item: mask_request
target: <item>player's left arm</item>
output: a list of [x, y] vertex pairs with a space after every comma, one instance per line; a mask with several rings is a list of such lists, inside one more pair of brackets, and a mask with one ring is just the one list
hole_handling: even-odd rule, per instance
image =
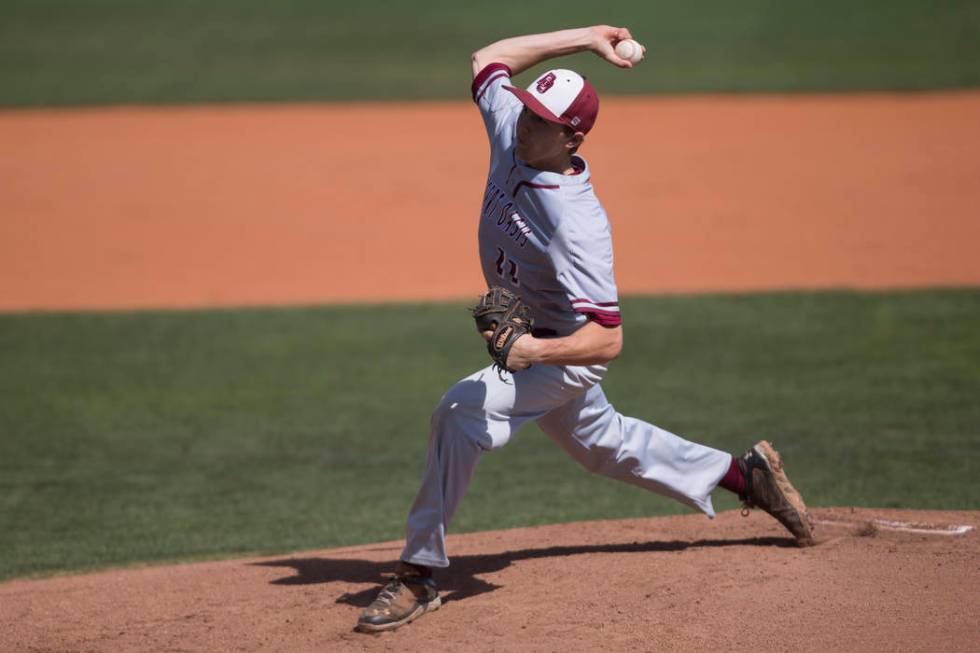
[[617, 358], [621, 352], [623, 341], [622, 325], [609, 327], [590, 320], [571, 335], [558, 338], [536, 338], [528, 334], [517, 339], [512, 346], [507, 362], [512, 369], [522, 369], [536, 363], [560, 365], [588, 365], [605, 364]]

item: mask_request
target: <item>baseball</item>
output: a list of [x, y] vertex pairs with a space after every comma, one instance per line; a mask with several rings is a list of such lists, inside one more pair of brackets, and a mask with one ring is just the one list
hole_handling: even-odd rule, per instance
[[625, 39], [618, 42], [615, 47], [615, 52], [620, 58], [625, 59], [635, 64], [643, 59], [643, 48], [638, 42], [632, 39]]

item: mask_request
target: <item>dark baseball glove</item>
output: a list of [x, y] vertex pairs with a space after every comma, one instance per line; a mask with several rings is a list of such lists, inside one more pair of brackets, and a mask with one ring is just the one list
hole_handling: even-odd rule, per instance
[[520, 337], [529, 333], [533, 327], [533, 320], [530, 315], [530, 308], [513, 293], [502, 287], [492, 287], [480, 299], [477, 305], [471, 309], [479, 332], [492, 331], [493, 335], [488, 342], [488, 352], [498, 368], [511, 372], [515, 371], [506, 365], [507, 359], [514, 342]]

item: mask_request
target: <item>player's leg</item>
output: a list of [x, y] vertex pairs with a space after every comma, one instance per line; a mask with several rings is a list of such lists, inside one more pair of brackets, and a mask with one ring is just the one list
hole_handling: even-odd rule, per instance
[[523, 424], [539, 417], [570, 400], [598, 381], [597, 377], [589, 375], [585, 369], [569, 371], [562, 367], [541, 365], [512, 374], [500, 375], [490, 366], [460, 381], [445, 394], [432, 415], [426, 467], [421, 486], [410, 512], [406, 527], [406, 545], [400, 560], [425, 567], [445, 567], [449, 565], [444, 540], [449, 522], [465, 492], [482, 452], [502, 447]]
[[776, 518], [804, 545], [812, 544], [812, 531], [802, 498], [786, 477], [779, 454], [765, 441], [759, 443], [739, 459], [718, 450], [686, 440], [647, 422], [618, 414], [607, 400], [600, 386], [596, 385], [587, 392], [538, 419], [539, 427], [590, 471], [631, 483], [677, 500], [713, 516], [710, 492], [719, 485], [738, 494], [747, 505], [761, 508]]
[[595, 385], [585, 393], [538, 419], [541, 429], [589, 471], [627, 482], [675, 499], [710, 515], [714, 515], [710, 494], [730, 467], [732, 459], [730, 454], [686, 440], [672, 433], [646, 422], [619, 414], [608, 401], [599, 385]]
[[445, 394], [432, 415], [426, 466], [421, 486], [410, 511], [406, 527], [406, 544], [394, 576], [360, 617], [357, 629], [370, 632], [394, 629], [438, 607], [440, 603], [432, 576], [432, 569], [449, 566], [444, 540], [449, 523], [469, 484], [481, 453], [505, 445], [521, 425], [568, 401], [599, 380], [585, 370], [568, 374], [563, 368], [552, 366], [535, 366], [512, 375], [500, 375], [489, 367], [460, 381]]

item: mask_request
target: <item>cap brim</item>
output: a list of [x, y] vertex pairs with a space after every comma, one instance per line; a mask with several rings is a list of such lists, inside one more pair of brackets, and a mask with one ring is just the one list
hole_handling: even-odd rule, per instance
[[513, 93], [530, 110], [540, 117], [547, 120], [567, 127], [571, 127], [568, 122], [555, 115], [528, 91], [516, 87], [504, 85], [503, 88]]

